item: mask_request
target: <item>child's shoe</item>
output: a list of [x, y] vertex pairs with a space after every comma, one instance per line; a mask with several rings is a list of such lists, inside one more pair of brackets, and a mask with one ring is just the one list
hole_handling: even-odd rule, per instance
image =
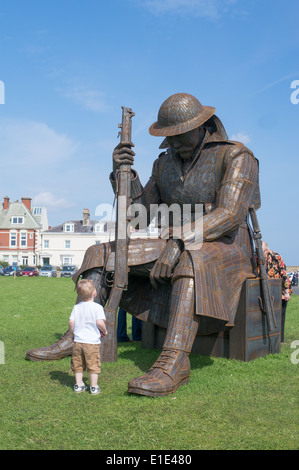
[[100, 387], [98, 386], [94, 387], [90, 387], [90, 392], [92, 395], [96, 395], [100, 393]]
[[76, 384], [75, 383], [74, 390], [76, 393], [80, 393], [84, 391], [87, 391], [88, 387], [83, 383], [83, 384], [84, 385], [80, 386]]

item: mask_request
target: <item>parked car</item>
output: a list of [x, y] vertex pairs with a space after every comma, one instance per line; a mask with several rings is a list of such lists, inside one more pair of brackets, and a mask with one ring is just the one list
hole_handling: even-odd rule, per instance
[[78, 269], [77, 266], [73, 265], [66, 265], [68, 266], [63, 266], [62, 269], [60, 276], [61, 277], [71, 277], [75, 274]]
[[3, 275], [6, 276], [13, 276], [15, 273], [18, 276], [20, 276], [21, 270], [21, 268], [17, 266], [8, 266], [3, 269]]
[[39, 276], [46, 277], [57, 277], [57, 268], [53, 266], [49, 265], [46, 265], [42, 267], [39, 272]]
[[39, 270], [35, 267], [27, 267], [23, 269], [20, 274], [22, 276], [29, 276], [27, 277], [39, 276]]

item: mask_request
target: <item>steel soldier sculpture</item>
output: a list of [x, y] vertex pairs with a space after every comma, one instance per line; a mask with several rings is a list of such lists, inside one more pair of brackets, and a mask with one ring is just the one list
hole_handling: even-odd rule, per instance
[[[122, 295], [120, 306], [133, 315], [140, 315], [150, 321], [167, 329], [162, 353], [146, 375], [131, 379], [128, 385], [128, 392], [151, 396], [163, 396], [174, 392], [181, 385], [190, 381], [190, 364], [189, 357], [196, 335], [212, 334], [233, 325], [242, 285], [245, 279], [255, 277], [253, 247], [247, 220], [250, 207], [259, 208], [258, 163], [251, 151], [241, 143], [228, 140], [223, 124], [215, 114], [215, 108], [203, 105], [193, 96], [182, 92], [168, 97], [160, 107], [157, 121], [149, 129], [150, 135], [165, 137], [160, 147], [165, 149], [154, 162], [151, 178], [143, 188], [136, 170], [131, 169], [131, 202], [142, 204], [149, 210], [152, 204], [180, 205], [190, 204], [193, 211], [196, 204], [203, 204], [203, 244], [194, 250], [195, 229], [178, 239], [172, 236], [172, 226], [167, 237], [156, 240], [130, 239], [128, 254], [129, 277], [128, 288]], [[91, 246], [86, 253], [81, 267], [73, 278], [76, 283], [80, 275], [93, 279], [97, 288], [99, 304], [105, 305], [111, 291], [107, 278], [114, 268], [115, 242]], [[60, 340], [48, 347], [28, 351], [26, 357], [31, 360], [49, 360], [71, 355], [72, 339], [67, 331]], [[134, 158], [131, 142], [122, 142], [113, 151], [114, 168], [110, 178], [115, 190], [115, 174], [120, 164], [132, 165]]]

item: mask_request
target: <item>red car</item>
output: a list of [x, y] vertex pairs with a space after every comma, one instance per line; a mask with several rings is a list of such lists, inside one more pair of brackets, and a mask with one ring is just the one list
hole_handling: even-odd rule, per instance
[[27, 276], [31, 277], [35, 276], [39, 276], [39, 270], [35, 267], [25, 267], [20, 274], [22, 276]]

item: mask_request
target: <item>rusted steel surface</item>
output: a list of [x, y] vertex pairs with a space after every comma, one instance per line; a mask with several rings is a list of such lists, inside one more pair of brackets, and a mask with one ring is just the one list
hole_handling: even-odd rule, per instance
[[272, 299], [269, 285], [268, 276], [266, 270], [263, 251], [262, 244], [262, 236], [254, 207], [250, 207], [249, 211], [251, 217], [253, 229], [253, 237], [255, 242], [258, 265], [261, 282], [262, 291], [261, 295], [260, 300], [262, 304], [262, 308], [266, 315], [268, 325], [270, 332], [275, 331], [276, 327], [276, 321]]
[[[135, 169], [132, 177], [131, 192], [133, 202], [141, 204], [150, 212], [151, 204], [177, 204], [183, 209], [184, 204], [190, 204], [194, 211], [195, 204], [203, 204], [203, 245], [194, 250], [194, 233], [181, 235], [182, 249], [176, 265], [172, 267], [172, 280], [160, 277], [166, 283], [159, 283], [156, 290], [148, 280], [155, 264], [152, 259], [146, 263], [144, 257], [148, 249], [153, 253], [156, 240], [143, 240], [143, 252], [135, 266], [128, 262], [130, 268], [128, 290], [123, 293], [120, 305], [134, 315], [141, 314], [151, 322], [167, 328], [163, 352], [170, 351], [170, 364], [179, 350], [188, 355], [192, 348], [197, 333], [208, 334], [218, 331], [224, 331], [227, 326], [233, 326], [243, 283], [248, 276], [254, 278], [252, 245], [247, 224], [248, 209], [254, 202], [259, 208], [258, 164], [251, 151], [241, 143], [228, 141], [221, 121], [215, 116], [212, 108], [202, 107], [195, 99], [180, 94], [172, 96], [161, 106], [157, 122], [150, 129], [151, 134], [167, 136], [168, 149], [154, 162], [151, 178], [143, 188]], [[172, 383], [176, 389], [178, 385], [176, 366], [159, 361], [147, 375], [129, 384], [129, 390], [141, 394], [171, 394], [172, 385], [156, 385], [170, 374]], [[93, 268], [95, 259], [104, 259], [107, 246], [98, 245], [87, 253], [80, 272]], [[162, 269], [173, 256], [169, 243], [160, 247], [157, 242], [157, 262], [163, 258]], [[192, 158], [182, 146], [192, 143], [196, 134], [199, 139], [192, 151]], [[186, 136], [182, 136], [181, 144], [175, 135], [186, 129]], [[132, 254], [137, 240], [132, 241]], [[178, 362], [183, 361], [186, 367], [186, 360], [181, 357]], [[116, 177], [110, 176], [112, 183]], [[141, 381], [145, 387], [142, 391]], [[169, 232], [171, 238], [171, 226]]]
[[[203, 106], [196, 98], [186, 94], [177, 94], [168, 98], [160, 108], [157, 122], [149, 129], [152, 135], [167, 136], [161, 146], [167, 149], [154, 161], [152, 175], [143, 187], [135, 169], [131, 171], [131, 200], [145, 207], [150, 221], [152, 204], [171, 206], [175, 204], [184, 212], [184, 205], [190, 205], [192, 217], [191, 229], [186, 230], [185, 217], [167, 227], [162, 227], [162, 240], [130, 240], [128, 255], [128, 288], [122, 294], [120, 306], [134, 315], [141, 315], [155, 324], [166, 328], [165, 342], [161, 356], [148, 373], [129, 382], [129, 391], [150, 396], [166, 395], [176, 390], [179, 385], [188, 381], [190, 373], [189, 355], [197, 334], [206, 335], [233, 327], [241, 291], [245, 279], [254, 277], [254, 259], [247, 221], [249, 206], [259, 207], [258, 163], [251, 151], [239, 142], [229, 141], [223, 125], [212, 107]], [[113, 269], [115, 247], [112, 243], [94, 246], [88, 250], [78, 274], [87, 275], [103, 270], [99, 283], [100, 295], [98, 300], [103, 306], [111, 294], [111, 287], [107, 284], [108, 266]], [[115, 148], [113, 153], [114, 169], [110, 177], [113, 188], [117, 190], [116, 170], [120, 162], [133, 163], [133, 153], [130, 144]], [[196, 207], [199, 203], [203, 205], [203, 216], [202, 245], [198, 244], [198, 227], [195, 222]], [[178, 241], [171, 238], [178, 227], [182, 231]]]
[[73, 342], [73, 335], [68, 330], [61, 338], [51, 345], [46, 347], [38, 348], [33, 349], [26, 352], [26, 359], [33, 361], [47, 361], [58, 360], [68, 356], [72, 356]]
[[[116, 206], [117, 206], [116, 217], [116, 229], [115, 254], [113, 284], [107, 305], [104, 306], [106, 318], [106, 327], [109, 332], [109, 341], [104, 339], [101, 351], [101, 357], [103, 362], [113, 362], [117, 360], [117, 313], [123, 292], [128, 286], [128, 245], [129, 241], [128, 230], [129, 219], [128, 214], [128, 209], [131, 202], [131, 165], [124, 162], [119, 164], [115, 172], [115, 179], [117, 183]], [[118, 125], [120, 129], [120, 144], [131, 143], [132, 117], [135, 115], [131, 109], [122, 106], [122, 123]]]
[[[145, 264], [156, 260], [161, 253], [167, 242], [166, 240], [158, 239], [149, 240], [145, 239], [130, 239], [128, 247], [128, 266], [133, 266]], [[84, 271], [105, 265], [107, 271], [114, 271], [115, 263], [115, 241], [98, 245], [93, 245], [86, 251], [83, 264], [73, 277], [73, 281], [76, 283], [79, 277]]]
[[[249, 279], [244, 282], [236, 314], [234, 327], [227, 327], [222, 331], [207, 335], [201, 335], [197, 332], [191, 351], [193, 354], [197, 354], [214, 357], [223, 357], [247, 362], [251, 360], [271, 354], [280, 352], [280, 345], [281, 299], [281, 280], [273, 279], [269, 281], [270, 289], [274, 304], [274, 312], [277, 325], [275, 331], [270, 331], [268, 325], [265, 313], [261, 310], [260, 305], [259, 298], [262, 294], [261, 289], [260, 279]], [[147, 349], [162, 349], [166, 335], [166, 328], [160, 327], [150, 322], [144, 321], [142, 329], [142, 346]]]
[[212, 117], [215, 112], [215, 107], [204, 106], [192, 95], [185, 93], [179, 93], [171, 96], [164, 101], [161, 106], [158, 113], [158, 120], [150, 126], [149, 133], [154, 136], [171, 136], [181, 134], [192, 130], [200, 126], [210, 118]]

